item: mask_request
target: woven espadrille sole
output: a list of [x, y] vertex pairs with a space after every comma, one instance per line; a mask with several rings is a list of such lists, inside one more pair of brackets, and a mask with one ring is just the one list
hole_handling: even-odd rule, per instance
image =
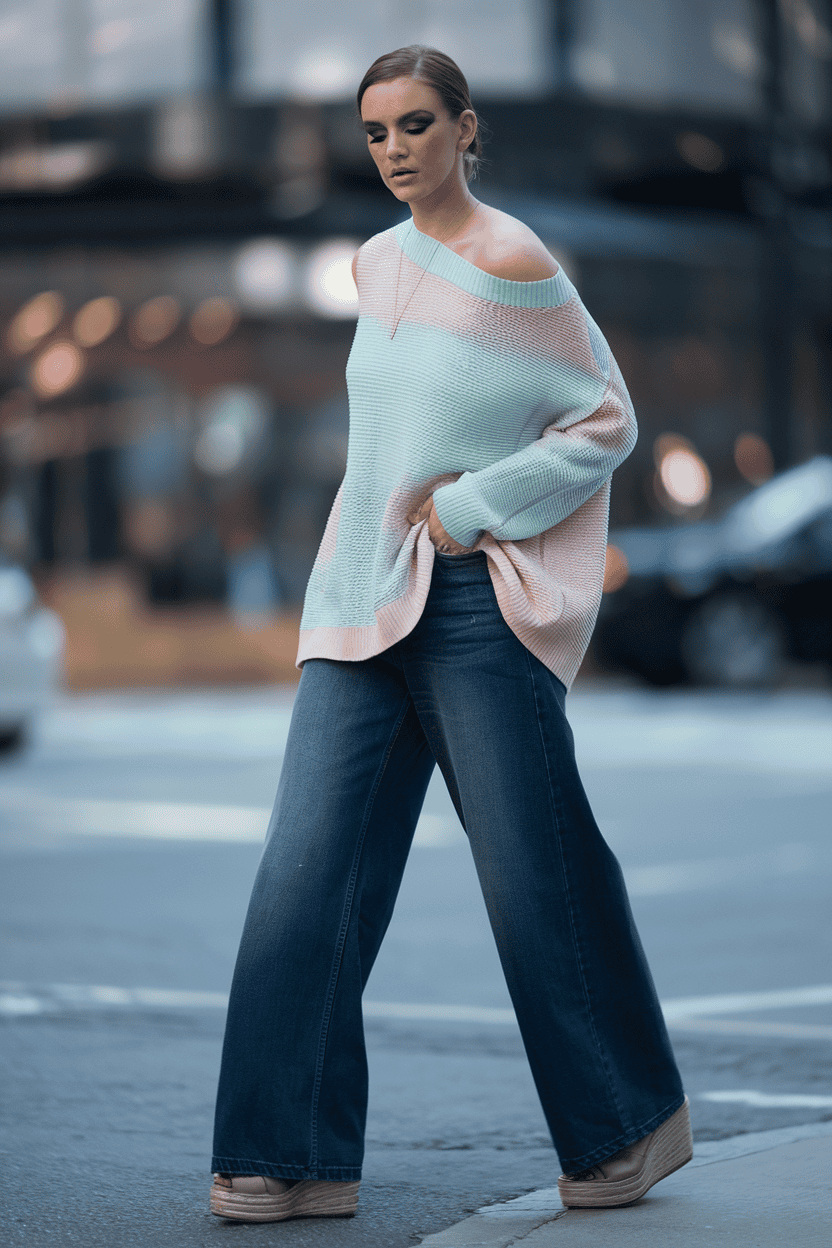
[[360, 1184], [356, 1182], [305, 1181], [298, 1183], [281, 1194], [247, 1194], [214, 1184], [210, 1194], [210, 1210], [216, 1216], [228, 1219], [252, 1222], [272, 1222], [295, 1218], [352, 1217], [356, 1211]]
[[657, 1129], [650, 1148], [638, 1173], [626, 1179], [615, 1181], [596, 1179], [581, 1181], [565, 1179], [562, 1175], [558, 1182], [558, 1188], [563, 1204], [569, 1208], [586, 1208], [615, 1207], [630, 1204], [641, 1198], [651, 1187], [688, 1163], [693, 1155], [688, 1098], [684, 1105]]

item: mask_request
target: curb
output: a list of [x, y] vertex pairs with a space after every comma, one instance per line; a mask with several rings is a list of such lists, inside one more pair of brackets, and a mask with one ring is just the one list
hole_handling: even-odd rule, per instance
[[[423, 1248], [507, 1248], [544, 1225], [565, 1217], [568, 1212], [561, 1203], [557, 1186], [536, 1190], [514, 1199], [480, 1208], [474, 1215], [440, 1232], [425, 1237], [421, 1242]], [[685, 1169], [710, 1165], [766, 1151], [802, 1140], [832, 1136], [832, 1122], [817, 1122], [803, 1125], [741, 1135], [722, 1140], [705, 1142], [695, 1146], [694, 1156]]]

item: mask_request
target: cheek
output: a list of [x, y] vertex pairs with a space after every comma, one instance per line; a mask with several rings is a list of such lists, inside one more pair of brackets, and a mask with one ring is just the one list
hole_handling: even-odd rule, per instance
[[444, 171], [453, 164], [455, 156], [455, 150], [444, 136], [438, 136], [432, 139], [426, 150], [425, 154], [430, 165], [438, 170]]

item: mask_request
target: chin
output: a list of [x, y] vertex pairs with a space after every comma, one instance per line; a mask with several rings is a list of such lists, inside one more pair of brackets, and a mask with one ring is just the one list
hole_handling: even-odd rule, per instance
[[410, 202], [414, 197], [414, 192], [415, 188], [413, 186], [405, 187], [398, 186], [395, 182], [387, 183], [389, 189], [400, 202]]

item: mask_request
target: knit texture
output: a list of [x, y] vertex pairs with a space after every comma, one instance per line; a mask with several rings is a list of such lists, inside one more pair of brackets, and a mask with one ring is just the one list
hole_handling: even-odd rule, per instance
[[624, 381], [603, 337], [564, 272], [538, 282], [513, 282], [489, 275], [407, 223], [373, 237], [360, 250], [357, 263], [359, 319], [346, 373], [351, 413], [347, 465], [308, 585], [301, 625], [298, 666], [312, 656], [357, 661], [380, 653], [408, 634], [420, 619], [430, 584], [434, 552], [424, 520], [412, 527], [406, 516], [432, 494], [441, 524], [456, 542], [485, 551], [500, 610], [516, 636], [569, 688], [587, 649], [601, 599], [609, 505], [609, 478], [636, 443], [636, 423]]

